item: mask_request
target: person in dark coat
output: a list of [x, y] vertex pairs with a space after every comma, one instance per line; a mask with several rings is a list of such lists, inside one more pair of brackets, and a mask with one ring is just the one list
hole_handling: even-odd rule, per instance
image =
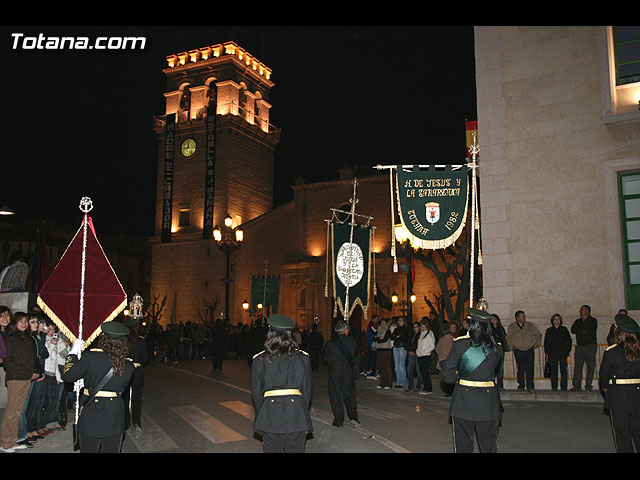
[[605, 397], [604, 408], [608, 409], [613, 429], [615, 449], [619, 453], [633, 453], [635, 443], [635, 452], [640, 454], [640, 342], [637, 336], [640, 330], [637, 322], [625, 314], [617, 314], [615, 320], [614, 337], [615, 343], [607, 348], [604, 353], [599, 372], [599, 381]]
[[589, 305], [582, 305], [580, 308], [580, 317], [576, 319], [571, 328], [571, 333], [576, 335], [576, 343], [574, 351], [574, 370], [571, 391], [580, 391], [582, 381], [583, 367], [586, 362], [586, 368], [585, 389], [590, 392], [593, 388], [592, 383], [596, 366], [597, 346], [597, 319], [591, 316], [591, 309]]
[[305, 449], [306, 435], [313, 430], [309, 409], [312, 392], [312, 372], [308, 354], [298, 348], [291, 335], [291, 331], [295, 325], [294, 321], [285, 315], [275, 314], [266, 319], [269, 327], [264, 345], [265, 350], [256, 354], [252, 360], [252, 391], [256, 412], [253, 428], [263, 438], [263, 449], [265, 453], [303, 453]]
[[254, 357], [256, 353], [261, 352], [264, 348], [268, 326], [263, 325], [263, 316], [259, 314], [254, 323], [249, 330], [248, 339], [250, 354], [248, 358], [248, 365], [252, 366], [253, 357]]
[[[138, 320], [131, 318], [124, 323], [130, 329], [129, 342], [129, 355], [128, 359], [132, 361], [135, 367], [131, 382], [124, 391], [122, 396], [125, 409], [125, 431], [132, 424], [137, 431], [142, 431], [141, 419], [144, 382], [144, 376], [143, 365], [149, 362], [150, 356], [145, 338], [140, 335]], [[131, 403], [131, 410], [129, 410], [129, 403]]]
[[218, 318], [215, 322], [211, 331], [211, 342], [212, 366], [212, 370], [222, 370], [225, 349], [226, 333], [222, 319]]
[[[67, 358], [62, 377], [65, 382], [75, 382], [84, 378], [84, 386], [80, 400], [83, 406], [77, 425], [81, 453], [119, 453], [123, 436], [125, 416], [122, 394], [131, 381], [135, 368], [132, 362], [126, 358], [128, 354], [128, 339], [129, 329], [123, 324], [114, 320], [101, 324], [101, 334], [96, 338], [94, 347], [78, 356], [82, 348], [82, 341], [76, 340]], [[112, 367], [113, 375], [99, 391], [94, 390]], [[94, 395], [93, 400], [84, 405], [91, 395]]]
[[358, 348], [355, 338], [349, 335], [350, 329], [349, 325], [343, 321], [338, 321], [333, 329], [338, 335], [326, 344], [323, 358], [329, 369], [328, 389], [330, 403], [334, 418], [332, 425], [338, 427], [342, 427], [344, 420], [344, 410], [346, 406], [348, 417], [353, 425], [359, 425], [357, 408], [354, 363], [358, 355]]
[[445, 382], [456, 385], [451, 397], [449, 413], [453, 421], [454, 453], [472, 453], [474, 448], [474, 438], [477, 433], [479, 449], [483, 453], [496, 453], [498, 431], [502, 413], [502, 407], [499, 392], [495, 384], [496, 371], [504, 352], [495, 342], [490, 323], [492, 316], [486, 312], [470, 308], [469, 313], [471, 317], [468, 334], [455, 339], [450, 354], [442, 364], [442, 376]]
[[498, 367], [496, 374], [496, 383], [499, 391], [502, 391], [504, 387], [504, 353], [510, 350], [507, 340], [507, 337], [505, 329], [502, 325], [500, 317], [494, 313], [491, 321], [493, 335], [496, 342], [502, 349], [503, 353], [503, 358]]
[[322, 334], [318, 329], [318, 325], [314, 324], [312, 327], [312, 330], [308, 337], [309, 351], [311, 361], [312, 371], [319, 371], [320, 359], [322, 355], [322, 349], [324, 341]]
[[552, 326], [546, 330], [543, 343], [546, 356], [547, 354], [550, 367], [550, 381], [552, 390], [557, 390], [558, 386], [558, 367], [560, 370], [560, 386], [561, 390], [567, 390], [568, 380], [567, 358], [572, 348], [572, 340], [568, 329], [562, 325], [562, 317], [558, 314], [554, 314], [550, 321]]

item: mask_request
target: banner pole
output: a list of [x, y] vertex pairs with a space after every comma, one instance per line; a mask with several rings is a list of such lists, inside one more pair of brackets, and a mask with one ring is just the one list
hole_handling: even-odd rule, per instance
[[346, 285], [346, 289], [344, 315], [344, 320], [348, 325], [349, 311], [349, 290], [351, 281], [352, 271], [353, 236], [354, 227], [356, 223], [355, 216], [355, 206], [357, 202], [356, 195], [357, 182], [357, 178], [355, 176], [353, 182], [353, 195], [351, 200], [351, 209], [350, 213], [351, 217], [350, 228], [349, 249], [348, 266], [349, 264], [348, 276], [348, 280]]
[[[79, 307], [79, 320], [78, 339], [83, 340], [83, 327], [84, 305], [85, 278], [86, 268], [86, 253], [87, 239], [88, 217], [88, 213], [93, 207], [91, 199], [88, 197], [82, 197], [79, 207], [84, 213], [83, 232], [83, 242], [81, 268], [80, 302]], [[79, 418], [79, 405], [80, 391], [82, 387], [82, 379], [75, 382], [76, 397], [75, 410], [75, 414], [76, 426]], [[78, 353], [78, 359], [81, 359], [82, 349]]]
[[263, 318], [266, 318], [265, 313], [265, 312], [268, 313], [266, 305], [266, 284], [267, 280], [268, 264], [268, 259], [265, 259], [264, 266], [265, 264], [264, 273], [263, 296], [263, 304], [262, 302], [263, 308]]
[[471, 244], [470, 267], [470, 283], [469, 304], [470, 308], [473, 308], [474, 300], [474, 295], [475, 261], [475, 247], [476, 215], [476, 170], [477, 168], [476, 157], [479, 151], [476, 138], [476, 134], [474, 131], [473, 136], [473, 143], [469, 149], [472, 156], [472, 183], [471, 187], [472, 203], [471, 222], [470, 220], [471, 228]]

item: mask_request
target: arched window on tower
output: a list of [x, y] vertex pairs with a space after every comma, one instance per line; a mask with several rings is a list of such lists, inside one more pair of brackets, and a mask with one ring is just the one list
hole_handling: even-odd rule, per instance
[[180, 108], [182, 111], [186, 111], [190, 110], [191, 98], [190, 91], [188, 87], [183, 90], [180, 101]]

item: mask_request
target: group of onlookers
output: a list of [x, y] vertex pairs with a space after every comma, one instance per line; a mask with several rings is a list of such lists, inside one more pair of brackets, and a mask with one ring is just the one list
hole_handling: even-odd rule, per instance
[[[546, 329], [544, 337], [534, 324], [527, 321], [525, 312], [520, 310], [515, 313], [515, 321], [507, 328], [506, 341], [515, 356], [517, 368], [518, 391], [534, 392], [534, 372], [535, 348], [544, 347], [545, 361], [545, 376], [550, 379], [551, 390], [568, 390], [568, 358], [573, 347], [574, 355], [574, 363], [571, 392], [582, 390], [583, 371], [586, 364], [585, 384], [584, 389], [592, 392], [596, 366], [598, 320], [592, 316], [590, 306], [585, 304], [579, 308], [579, 316], [572, 324], [570, 330], [564, 326], [562, 316], [556, 312], [550, 319], [551, 326]], [[609, 345], [613, 343], [610, 332], [607, 341]], [[620, 309], [618, 313], [627, 314], [626, 309]], [[573, 343], [571, 334], [575, 335], [575, 347]]]
[[401, 388], [406, 392], [414, 391], [424, 395], [432, 393], [433, 389], [431, 375], [440, 369], [440, 362], [445, 359], [451, 350], [454, 340], [461, 332], [456, 322], [442, 324], [433, 313], [430, 317], [425, 317], [419, 322], [407, 325], [404, 316], [385, 318], [374, 315], [366, 330], [366, 343], [368, 354], [368, 367], [365, 374], [368, 379], [380, 379], [379, 389]]
[[12, 312], [5, 306], [0, 306], [0, 361], [2, 365], [0, 385], [2, 397], [6, 399], [0, 432], [0, 451], [7, 452], [33, 447], [33, 443], [58, 430], [63, 430], [66, 422], [66, 401], [62, 401], [66, 387], [61, 377], [69, 343], [58, 330], [55, 324], [36, 306], [29, 312]]
[[[431, 374], [438, 373], [441, 362], [446, 359], [456, 337], [467, 334], [468, 322], [465, 318], [460, 322], [442, 322], [433, 311], [429, 317], [423, 317], [421, 321], [408, 326], [403, 315], [386, 318], [374, 315], [366, 330], [367, 363], [366, 378], [380, 380], [378, 389], [400, 388], [425, 394], [432, 392]], [[545, 376], [549, 378], [552, 390], [568, 390], [568, 358], [573, 348], [574, 352], [574, 366], [571, 391], [582, 390], [583, 372], [586, 363], [585, 390], [592, 391], [596, 365], [597, 341], [597, 319], [592, 317], [589, 305], [581, 305], [579, 317], [573, 323], [570, 330], [564, 326], [562, 315], [555, 313], [550, 320], [551, 326], [547, 328], [543, 335], [535, 324], [527, 320], [526, 313], [521, 310], [516, 311], [514, 321], [505, 329], [498, 315], [492, 314], [492, 330], [497, 343], [501, 345], [504, 351], [512, 351], [517, 367], [517, 391], [535, 392], [534, 381], [535, 351], [542, 346], [544, 353]], [[496, 384], [499, 389], [504, 389], [504, 360], [496, 373]], [[450, 395], [451, 387], [442, 383], [446, 396]], [[575, 346], [572, 338], [571, 334], [575, 335]], [[627, 313], [622, 308], [619, 313]]]

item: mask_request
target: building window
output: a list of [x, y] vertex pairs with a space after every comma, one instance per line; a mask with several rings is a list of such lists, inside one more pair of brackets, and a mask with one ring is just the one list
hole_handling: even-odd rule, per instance
[[640, 172], [620, 174], [620, 188], [622, 235], [624, 255], [625, 287], [626, 292], [627, 308], [633, 310], [640, 309]]
[[180, 209], [179, 218], [179, 227], [186, 227], [190, 225], [190, 209]]
[[626, 85], [630, 83], [640, 82], [640, 26], [613, 26], [613, 35], [615, 59], [616, 85]]

